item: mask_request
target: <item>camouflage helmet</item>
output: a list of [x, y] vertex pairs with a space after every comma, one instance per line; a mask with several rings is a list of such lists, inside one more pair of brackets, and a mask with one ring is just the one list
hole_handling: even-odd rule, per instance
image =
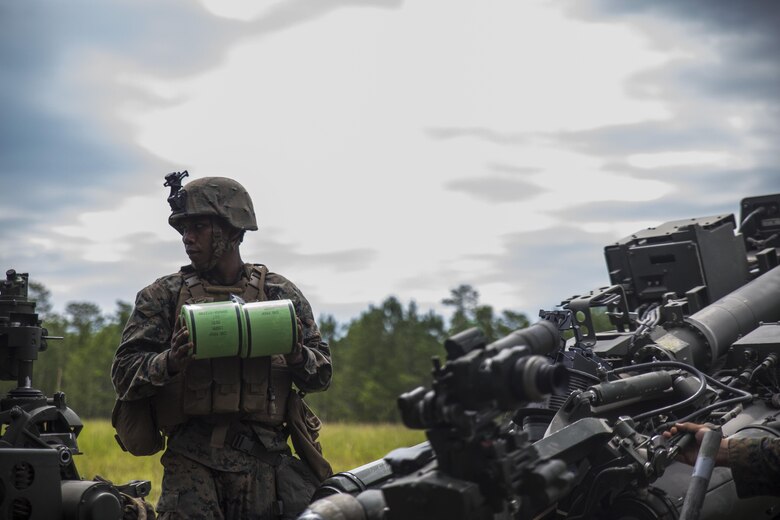
[[178, 223], [185, 218], [200, 216], [214, 216], [222, 218], [229, 224], [237, 229], [254, 231], [258, 229], [255, 214], [250, 196], [241, 184], [234, 180], [224, 177], [206, 177], [193, 180], [180, 188], [178, 192], [169, 199], [172, 209], [172, 213], [167, 220], [172, 227], [177, 228]]

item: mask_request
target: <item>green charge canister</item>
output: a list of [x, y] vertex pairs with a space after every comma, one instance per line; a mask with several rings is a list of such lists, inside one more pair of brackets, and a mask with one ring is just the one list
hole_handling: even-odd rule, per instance
[[291, 352], [297, 340], [297, 325], [294, 307], [289, 299], [264, 302], [256, 302], [244, 304], [234, 301], [204, 303], [184, 305], [181, 310], [181, 317], [190, 333], [190, 339], [194, 345], [192, 354], [195, 359], [204, 359], [222, 357], [258, 357]]
[[246, 325], [246, 332], [247, 342], [244, 357], [250, 358], [280, 354], [287, 354], [291, 352], [298, 341], [297, 332], [297, 321], [294, 306], [290, 300], [276, 300], [274, 301], [250, 302], [243, 305], [244, 320]]
[[194, 358], [199, 359], [239, 356], [245, 350], [246, 340], [245, 326], [240, 303], [232, 301], [192, 304], [182, 306], [181, 317], [189, 332], [191, 341], [194, 345], [192, 353]]

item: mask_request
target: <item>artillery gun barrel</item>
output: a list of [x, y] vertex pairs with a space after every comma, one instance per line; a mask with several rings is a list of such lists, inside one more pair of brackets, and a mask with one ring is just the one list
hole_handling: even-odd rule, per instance
[[[684, 320], [684, 324], [670, 329], [669, 333], [682, 341], [692, 345], [693, 349], [701, 353], [708, 361], [708, 366], [725, 354], [735, 341], [758, 327], [759, 323], [780, 321], [780, 265], [694, 314]], [[704, 369], [708, 367], [696, 367]]]

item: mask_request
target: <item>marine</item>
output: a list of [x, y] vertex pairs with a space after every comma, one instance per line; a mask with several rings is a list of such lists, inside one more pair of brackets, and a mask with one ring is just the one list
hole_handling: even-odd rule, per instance
[[[331, 351], [320, 335], [310, 304], [294, 283], [261, 264], [244, 263], [239, 252], [245, 232], [258, 230], [252, 199], [240, 183], [226, 177], [203, 177], [180, 185], [187, 172], [168, 175], [166, 185], [171, 187], [169, 224], [180, 233], [190, 264], [153, 282], [137, 294], [134, 309], [125, 327], [110, 372], [118, 396], [113, 419], [120, 441], [136, 454], [149, 454], [161, 449], [163, 436], [167, 442], [161, 461], [165, 469], [157, 511], [161, 519], [259, 519], [294, 518], [306, 507], [317, 484], [331, 472], [317, 441], [318, 420], [301, 399], [306, 393], [327, 390], [332, 378]], [[286, 299], [292, 301], [297, 319], [298, 341], [288, 354], [246, 359], [231, 357], [199, 360], [192, 357], [193, 342], [178, 317], [183, 305], [232, 299], [239, 298], [245, 302]], [[293, 455], [287, 442], [290, 435], [298, 456]]]

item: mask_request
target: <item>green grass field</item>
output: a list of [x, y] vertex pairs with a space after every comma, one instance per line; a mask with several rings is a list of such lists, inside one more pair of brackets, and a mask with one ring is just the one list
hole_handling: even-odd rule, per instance
[[[152, 482], [152, 492], [147, 499], [155, 505], [159, 496], [162, 470], [159, 460], [161, 453], [148, 457], [136, 457], [120, 450], [113, 436], [114, 432], [108, 420], [90, 420], [84, 422], [84, 428], [78, 438], [79, 447], [83, 454], [76, 457], [75, 461], [81, 477], [85, 479], [92, 479], [95, 475], [99, 475], [117, 484], [122, 484], [135, 479], [148, 480]], [[409, 430], [400, 425], [342, 424], [324, 424], [320, 438], [325, 456], [330, 462], [335, 472], [345, 471], [382, 457], [395, 448], [414, 445], [425, 440], [424, 432]]]

